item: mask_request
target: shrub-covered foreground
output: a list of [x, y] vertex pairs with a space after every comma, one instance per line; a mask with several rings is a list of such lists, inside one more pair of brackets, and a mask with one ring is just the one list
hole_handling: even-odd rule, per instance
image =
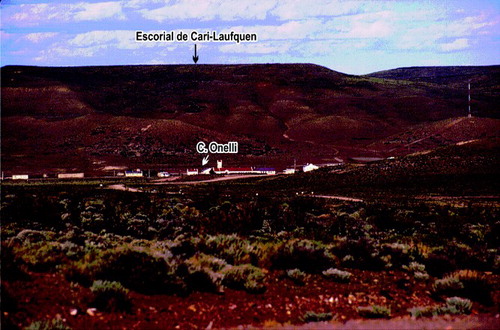
[[[185, 297], [195, 292], [208, 292], [223, 296], [228, 289], [255, 295], [265, 293], [271, 284], [269, 273], [280, 273], [280, 279], [296, 287], [307, 287], [310, 282], [321, 278], [344, 288], [360, 280], [356, 271], [399, 272], [408, 276], [396, 284], [411, 294], [410, 284], [428, 288], [430, 299], [447, 302], [445, 306], [416, 309], [415, 315], [467, 314], [475, 303], [492, 306], [497, 288], [488, 278], [499, 272], [498, 240], [499, 227], [497, 208], [456, 207], [435, 204], [397, 205], [335, 203], [307, 198], [256, 199], [238, 200], [216, 199], [212, 202], [156, 195], [112, 193], [103, 195], [87, 192], [74, 193], [59, 191], [47, 194], [19, 191], [8, 194], [2, 191], [2, 279], [9, 281], [28, 279], [33, 272], [62, 274], [69, 281], [78, 284], [93, 292], [86, 304], [106, 313], [130, 313], [134, 304], [133, 292], [148, 295], [162, 294]], [[356, 314], [365, 317], [390, 317], [394, 312], [393, 305], [376, 302], [366, 307], [357, 305]], [[305, 322], [334, 318], [329, 311], [314, 310], [300, 319]], [[51, 321], [41, 321], [33, 327], [47, 327]], [[382, 292], [378, 294], [392, 298], [390, 293]], [[332, 305], [336, 299], [328, 298]]]

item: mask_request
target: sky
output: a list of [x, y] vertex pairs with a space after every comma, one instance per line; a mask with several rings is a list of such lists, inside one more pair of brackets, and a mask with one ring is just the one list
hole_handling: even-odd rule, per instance
[[1, 5], [1, 65], [74, 66], [144, 64], [191, 64], [194, 50], [194, 42], [135, 42], [135, 31], [140, 30], [145, 32], [162, 31], [204, 31], [256, 33], [259, 41], [252, 43], [216, 42], [197, 42], [198, 64], [277, 63], [315, 63], [343, 73], [362, 74], [399, 67], [457, 65], [500, 65], [500, 0], [429, 0], [423, 1], [401, 0], [330, 0], [239, 0], [235, 1], [215, 0], [174, 0], [170, 1], [150, 0], [93, 1], [47, 0], [16, 1], [2, 0]]

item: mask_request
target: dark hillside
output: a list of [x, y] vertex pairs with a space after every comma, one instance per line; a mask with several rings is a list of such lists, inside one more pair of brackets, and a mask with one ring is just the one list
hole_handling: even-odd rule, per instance
[[[7, 170], [58, 170], [62, 168], [95, 169], [94, 164], [128, 166], [142, 166], [146, 164], [162, 164], [188, 166], [200, 163], [193, 146], [199, 141], [240, 141], [240, 155], [229, 159], [234, 164], [287, 166], [295, 157], [300, 162], [327, 162], [336, 157], [384, 155], [393, 147], [377, 142], [410, 131], [417, 125], [420, 132], [428, 124], [466, 115], [467, 97], [454, 80], [445, 80], [440, 84], [417, 79], [413, 81], [364, 76], [345, 75], [313, 64], [263, 64], [259, 65], [177, 65], [78, 67], [44, 67], [10, 66], [2, 67], [2, 161]], [[474, 96], [474, 110], [476, 115], [494, 117], [497, 111], [498, 94]], [[497, 86], [498, 66], [483, 70], [483, 86]], [[490, 122], [486, 131], [468, 130], [487, 136], [492, 135]], [[459, 140], [466, 140], [478, 137], [466, 135]], [[464, 75], [478, 74], [466, 70]]]
[[451, 87], [467, 97], [467, 83], [471, 82], [471, 91], [473, 111], [478, 115], [498, 118], [500, 115], [495, 106], [498, 102], [500, 95], [500, 66], [454, 66], [432, 67], [418, 67], [400, 68], [372, 73], [366, 76], [370, 77], [417, 82], [424, 82]]

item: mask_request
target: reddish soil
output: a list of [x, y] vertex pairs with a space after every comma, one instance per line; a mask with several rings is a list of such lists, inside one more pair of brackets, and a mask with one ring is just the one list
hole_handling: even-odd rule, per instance
[[[431, 282], [417, 282], [407, 274], [399, 271], [374, 272], [354, 270], [352, 282], [347, 284], [331, 282], [318, 275], [312, 275], [305, 286], [297, 286], [291, 281], [284, 278], [282, 272], [274, 271], [268, 274], [267, 291], [263, 294], [249, 294], [245, 292], [226, 289], [223, 294], [195, 292], [187, 297], [160, 295], [149, 296], [130, 292], [133, 305], [131, 313], [106, 313], [98, 311], [92, 316], [87, 313], [92, 296], [89, 289], [69, 282], [61, 274], [30, 273], [31, 280], [4, 282], [3, 289], [15, 299], [17, 308], [11, 312], [4, 311], [4, 321], [9, 321], [21, 327], [28, 325], [33, 321], [57, 318], [62, 318], [70, 327], [78, 329], [103, 328], [205, 328], [210, 325], [216, 328], [243, 325], [266, 326], [286, 323], [301, 324], [300, 318], [306, 311], [330, 312], [336, 315], [337, 321], [342, 322], [359, 318], [356, 307], [374, 304], [390, 306], [393, 318], [409, 316], [407, 309], [412, 307], [441, 304], [430, 297]], [[474, 303], [473, 314], [484, 313], [491, 315], [499, 312], [493, 307], [487, 307]], [[73, 316], [69, 313], [74, 308], [79, 312]], [[498, 304], [499, 295], [496, 291], [494, 299]]]

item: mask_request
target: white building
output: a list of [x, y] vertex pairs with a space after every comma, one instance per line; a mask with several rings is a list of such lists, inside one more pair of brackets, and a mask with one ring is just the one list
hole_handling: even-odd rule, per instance
[[255, 168], [253, 169], [256, 174], [261, 174], [274, 175], [276, 174], [276, 170], [273, 168]]
[[84, 173], [60, 173], [56, 176], [60, 179], [78, 178], [84, 178]]
[[200, 173], [201, 174], [208, 175], [212, 173], [210, 172], [214, 169], [212, 168], [207, 168], [203, 169]]
[[303, 167], [303, 172], [307, 172], [319, 169], [319, 167], [313, 164], [309, 163]]
[[143, 177], [143, 172], [139, 169], [135, 169], [137, 170], [127, 171], [125, 173], [125, 177]]
[[291, 168], [288, 168], [283, 171], [285, 175], [286, 174], [295, 174], [296, 170], [295, 172], [295, 169]]
[[197, 175], [199, 174], [199, 170], [197, 169], [187, 169], [187, 175]]
[[29, 179], [29, 175], [25, 174], [18, 174], [16, 175], [12, 175], [12, 180], [27, 180]]
[[158, 172], [157, 176], [161, 178], [171, 177], [169, 176], [171, 176], [169, 172], [161, 171], [163, 172]]

